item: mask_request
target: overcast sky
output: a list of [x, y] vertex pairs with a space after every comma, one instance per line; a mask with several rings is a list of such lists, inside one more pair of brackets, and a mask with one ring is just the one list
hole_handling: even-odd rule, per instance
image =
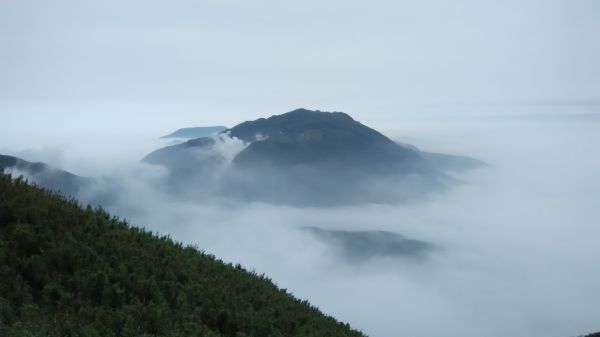
[[21, 128], [25, 125], [59, 129], [65, 125], [98, 128], [135, 128], [143, 118], [145, 127], [158, 129], [203, 124], [225, 124], [230, 126], [244, 120], [286, 112], [298, 107], [349, 112], [360, 120], [377, 124], [430, 111], [453, 113], [456, 107], [490, 105], [540, 105], [557, 104], [598, 105], [600, 95], [600, 0], [448, 1], [444, 0], [394, 1], [315, 0], [291, 1], [173, 0], [92, 1], [80, 0], [1, 0], [0, 5], [0, 108], [4, 127]]

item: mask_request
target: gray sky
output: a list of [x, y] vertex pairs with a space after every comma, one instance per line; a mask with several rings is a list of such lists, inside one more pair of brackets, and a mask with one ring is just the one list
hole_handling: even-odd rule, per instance
[[428, 111], [450, 112], [452, 107], [506, 104], [598, 104], [600, 97], [600, 1], [591, 0], [447, 1], [443, 0], [401, 1], [308, 0], [304, 1], [203, 1], [181, 0], [171, 1], [1, 0], [0, 10], [0, 115], [14, 126], [37, 126], [40, 117], [45, 128], [86, 125], [107, 129], [135, 127], [143, 117], [147, 128], [161, 129], [199, 124], [235, 124], [241, 121], [284, 112], [300, 107], [348, 112], [361, 120], [377, 124]]

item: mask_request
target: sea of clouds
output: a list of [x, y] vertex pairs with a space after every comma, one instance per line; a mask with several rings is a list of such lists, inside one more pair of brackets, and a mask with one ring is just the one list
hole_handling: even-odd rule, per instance
[[[592, 114], [573, 114], [565, 111], [558, 114], [540, 114], [422, 121], [398, 124], [382, 131], [391, 138], [416, 145], [424, 150], [472, 156], [487, 162], [487, 167], [455, 176], [463, 182], [450, 190], [419, 201], [400, 204], [368, 204], [333, 207], [298, 207], [222, 200], [188, 200], [163, 192], [169, 173], [165, 168], [139, 163], [140, 159], [151, 150], [168, 144], [154, 139], [155, 135], [133, 139], [103, 139], [104, 146], [99, 146], [97, 140], [70, 143], [66, 146], [22, 147], [5, 143], [0, 147], [4, 153], [23, 156], [27, 160], [42, 161], [47, 158], [55, 165], [82, 175], [95, 177], [99, 184], [81, 195], [82, 200], [93, 200], [96, 195], [110, 195], [105, 208], [132, 223], [196, 246], [227, 262], [240, 263], [248, 269], [268, 275], [281, 287], [316, 305], [323, 311], [374, 337], [413, 336], [569, 337], [600, 329], [600, 244], [600, 197], [599, 116]], [[427, 242], [436, 248], [424, 258], [382, 256], [359, 262], [341, 258], [336, 249], [305, 231], [305, 227], [352, 231], [385, 230]], [[245, 144], [221, 136], [210, 155], [222, 155], [226, 166]], [[105, 146], [116, 148], [114, 160]]]

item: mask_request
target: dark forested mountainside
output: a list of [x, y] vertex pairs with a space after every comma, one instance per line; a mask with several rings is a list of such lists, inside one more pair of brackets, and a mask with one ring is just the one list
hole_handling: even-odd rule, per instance
[[274, 285], [267, 277], [246, 271], [240, 266], [227, 264], [192, 247], [186, 247], [168, 238], [134, 227], [109, 215], [101, 209], [81, 208], [77, 202], [30, 185], [21, 179], [13, 180], [3, 173], [0, 177], [0, 336], [12, 337], [29, 336], [59, 337], [68, 336], [219, 336], [365, 336], [346, 325], [325, 315], [305, 301], [301, 301]]

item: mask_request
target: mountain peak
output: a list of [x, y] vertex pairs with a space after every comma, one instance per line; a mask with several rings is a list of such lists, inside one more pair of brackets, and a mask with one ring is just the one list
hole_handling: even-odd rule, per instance
[[311, 110], [304, 108], [300, 108], [293, 110], [287, 113], [307, 113], [316, 112], [320, 110]]
[[351, 120], [355, 120], [351, 116], [343, 112], [339, 112], [335, 111], [331, 112], [318, 110], [313, 110], [302, 108], [296, 109], [283, 114], [279, 115], [271, 116], [274, 117], [278, 117], [301, 116], [307, 118], [319, 116], [325, 118], [343, 118]]
[[281, 114], [283, 115], [296, 113], [315, 114], [341, 114], [348, 115], [344, 113], [336, 111], [331, 111], [313, 110], [308, 109], [304, 108], [298, 108], [296, 109], [295, 109], [286, 113]]
[[377, 137], [386, 138], [386, 137], [356, 121], [347, 114], [340, 112], [327, 112], [301, 108], [279, 115], [274, 115], [268, 118], [262, 118], [252, 121], [246, 121], [230, 129], [231, 136], [250, 142], [254, 140], [258, 134], [269, 137], [284, 135], [293, 137], [303, 133], [312, 132], [320, 132], [329, 133], [337, 131], [347, 133], [353, 133], [359, 130], [359, 133], [368, 134], [373, 137]]

